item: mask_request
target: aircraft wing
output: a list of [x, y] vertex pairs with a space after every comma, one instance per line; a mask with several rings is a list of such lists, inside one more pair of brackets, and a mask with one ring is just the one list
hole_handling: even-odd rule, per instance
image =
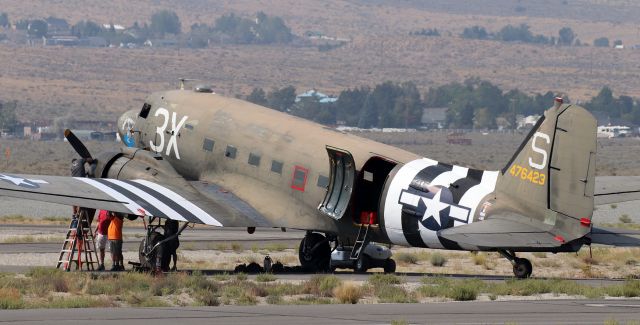
[[6, 196], [106, 210], [143, 216], [154, 216], [176, 220], [222, 227], [249, 227], [254, 226], [261, 227], [270, 226], [269, 222], [256, 212], [251, 214], [249, 208], [241, 206], [236, 202], [229, 199], [225, 200], [224, 194], [233, 195], [228, 193], [222, 193], [216, 197], [206, 197], [186, 182], [182, 185], [169, 185], [141, 179], [123, 180], [100, 178], [89, 178], [54, 176], [7, 174], [0, 174], [0, 196]]
[[474, 222], [470, 224], [446, 229], [439, 232], [438, 236], [458, 243], [477, 247], [490, 248], [499, 248], [510, 249], [524, 247], [557, 247], [561, 245], [561, 242], [555, 240], [555, 235], [543, 229], [536, 227], [533, 225], [506, 219], [496, 218]]
[[622, 202], [640, 200], [640, 176], [602, 176], [596, 177], [595, 198], [595, 205], [602, 205]]

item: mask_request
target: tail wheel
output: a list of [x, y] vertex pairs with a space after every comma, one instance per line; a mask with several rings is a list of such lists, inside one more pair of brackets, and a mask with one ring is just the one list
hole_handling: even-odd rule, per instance
[[396, 269], [396, 262], [392, 259], [390, 258], [386, 260], [384, 264], [384, 273], [395, 273]]
[[308, 272], [320, 272], [329, 271], [330, 265], [331, 247], [326, 237], [318, 233], [312, 233], [305, 236], [301, 242], [299, 250], [299, 259], [303, 269]]

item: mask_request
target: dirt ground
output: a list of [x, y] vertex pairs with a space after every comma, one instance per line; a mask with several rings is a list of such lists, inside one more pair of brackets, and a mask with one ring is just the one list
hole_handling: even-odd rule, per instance
[[[577, 253], [562, 253], [558, 254], [542, 253], [524, 253], [518, 255], [530, 259], [534, 267], [533, 277], [540, 278], [620, 278], [637, 277], [640, 273], [640, 249], [616, 248], [594, 248], [590, 257], [588, 247]], [[511, 264], [497, 253], [479, 253], [443, 251], [427, 249], [393, 247], [394, 257], [398, 264], [397, 273], [415, 273], [477, 275], [492, 275], [513, 276]], [[299, 264], [296, 249], [290, 248], [275, 251], [262, 248], [241, 251], [212, 249], [208, 250], [179, 250], [179, 269], [212, 270], [224, 270], [232, 272], [236, 265], [254, 262], [261, 264], [265, 255], [269, 255], [274, 262], [278, 261], [287, 266], [295, 266]], [[0, 265], [5, 266], [37, 267], [35, 266], [54, 267], [59, 254], [55, 253], [26, 253], [14, 254], [0, 253]], [[443, 266], [433, 266], [431, 260], [434, 255], [442, 255], [446, 261]], [[125, 263], [129, 261], [138, 262], [138, 252], [124, 252]], [[382, 272], [382, 269], [373, 269], [369, 272]], [[110, 258], [106, 257], [108, 267]]]

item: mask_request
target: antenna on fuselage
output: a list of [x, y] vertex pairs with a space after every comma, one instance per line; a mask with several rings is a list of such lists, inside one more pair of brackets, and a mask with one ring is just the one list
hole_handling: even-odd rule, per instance
[[179, 84], [179, 89], [181, 90], [185, 90], [185, 83], [187, 82], [196, 81], [200, 81], [197, 79], [179, 78], [180, 83]]

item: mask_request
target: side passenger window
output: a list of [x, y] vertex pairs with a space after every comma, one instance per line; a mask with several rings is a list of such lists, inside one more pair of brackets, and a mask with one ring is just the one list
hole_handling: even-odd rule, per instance
[[211, 150], [212, 152], [214, 147], [215, 141], [207, 138], [204, 138], [203, 145], [203, 150], [211, 152]]
[[235, 159], [237, 154], [237, 148], [233, 146], [229, 145], [228, 145], [226, 150], [225, 152], [225, 156], [232, 159]]
[[295, 166], [294, 172], [292, 178], [292, 183], [291, 188], [297, 190], [304, 192], [305, 190], [305, 186], [307, 181], [308, 169], [305, 168], [300, 166]]

